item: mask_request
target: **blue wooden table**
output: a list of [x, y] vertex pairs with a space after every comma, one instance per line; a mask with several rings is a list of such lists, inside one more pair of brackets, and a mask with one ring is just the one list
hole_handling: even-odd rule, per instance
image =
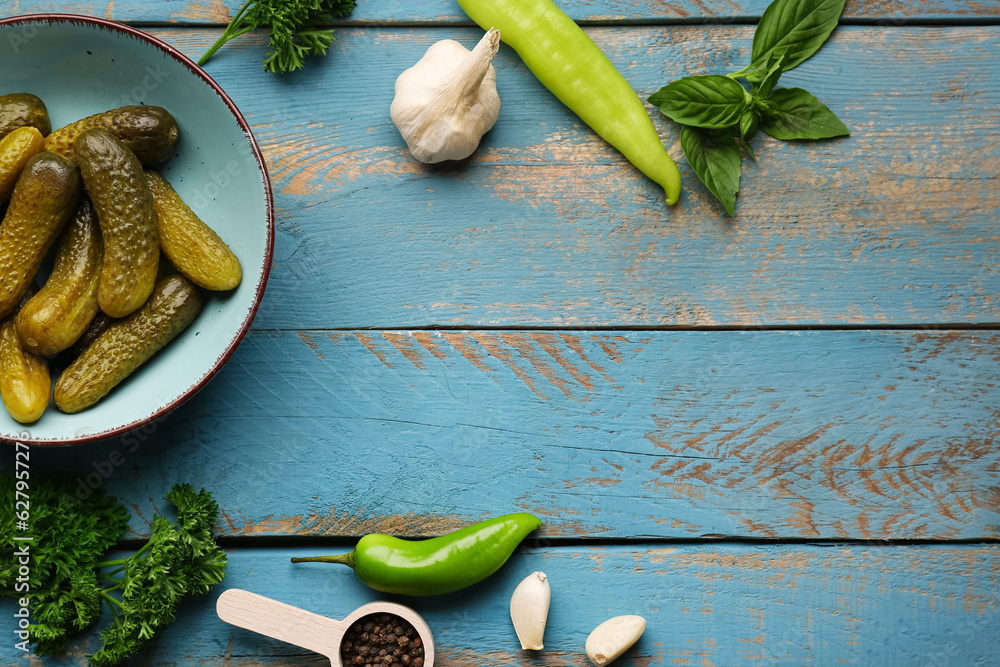
[[[213, 594], [186, 603], [176, 621], [134, 665], [292, 666], [326, 664], [319, 656], [225, 625], [214, 614], [214, 600], [224, 587], [246, 588], [337, 619], [371, 599], [398, 599], [423, 613], [435, 634], [441, 666], [587, 665], [582, 643], [597, 623], [621, 613], [645, 616], [648, 630], [621, 665], [1000, 665], [1000, 145], [1000, 4], [971, 0], [851, 1], [834, 36], [815, 57], [782, 77], [782, 85], [806, 87], [851, 128], [850, 138], [810, 144], [754, 139], [758, 163], [747, 162], [736, 217], [728, 218], [682, 160], [678, 128], [650, 107], [657, 128], [681, 170], [684, 191], [677, 206], [554, 99], [506, 46], [495, 60], [502, 103], [501, 118], [470, 161], [431, 168], [413, 160], [388, 115], [395, 77], [440, 38], [474, 44], [480, 34], [453, 0], [361, 0], [328, 55], [295, 74], [276, 76], [260, 70], [263, 34], [250, 34], [219, 52], [205, 67], [246, 116], [263, 148], [275, 190], [277, 233], [271, 280], [252, 330], [228, 364], [198, 395], [161, 421], [120, 438], [75, 448], [32, 451], [34, 469], [94, 478], [133, 510], [126, 547], [139, 543], [170, 485], [185, 481], [211, 490], [223, 508], [219, 539], [230, 555], [229, 575]], [[643, 98], [682, 75], [734, 71], [745, 65], [765, 0], [565, 0], [561, 5], [582, 24]], [[365, 588], [346, 568], [292, 565], [288, 557], [344, 551], [368, 531], [423, 538], [514, 510], [535, 512], [545, 523], [495, 576], [464, 592], [426, 599], [392, 598]], [[196, 57], [206, 51], [240, 3], [236, 0], [117, 0], [112, 2], [5, 0], [3, 15], [58, 11], [104, 16], [136, 26]], [[547, 572], [554, 594], [543, 653], [522, 653], [508, 619], [509, 596], [516, 583], [535, 569]], [[30, 661], [3, 641], [2, 664], [83, 665], [94, 635], [78, 640], [64, 659]]]

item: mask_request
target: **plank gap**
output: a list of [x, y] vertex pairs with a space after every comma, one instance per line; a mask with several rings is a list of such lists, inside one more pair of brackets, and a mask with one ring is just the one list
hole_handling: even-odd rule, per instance
[[[686, 538], [660, 538], [648, 536], [637, 536], [633, 538], [579, 537], [573, 538], [536, 536], [532, 535], [525, 539], [520, 548], [541, 550], [559, 547], [575, 547], [598, 548], [606, 547], [655, 548], [692, 545], [759, 546], [874, 547], [882, 548], [961, 545], [980, 546], [1000, 545], [1000, 539], [978, 538], [934, 539], [922, 538], [900, 539], [824, 538], [754, 538], [738, 536], [709, 536]], [[223, 549], [242, 548], [314, 548], [321, 545], [330, 548], [332, 552], [352, 549], [362, 536], [290, 535], [257, 535], [253, 536], [222, 536], [215, 539]], [[121, 550], [136, 550], [146, 543], [140, 539], [128, 539], [120, 542], [115, 548]], [[405, 538], [414, 541], [428, 538]]]
[[[744, 15], [731, 17], [707, 17], [701, 16], [637, 19], [632, 18], [614, 19], [582, 19], [575, 21], [583, 28], [669, 27], [679, 26], [754, 25], [759, 23], [761, 16]], [[991, 27], [1000, 25], [1000, 13], [996, 18], [965, 17], [894, 18], [853, 16], [841, 18], [838, 25], [889, 28], [932, 27], [948, 28], [953, 27]], [[425, 20], [372, 20], [368, 19], [342, 20], [316, 25], [322, 28], [379, 28], [420, 29], [435, 28], [452, 30], [458, 28], [479, 28], [473, 21], [457, 20], [450, 21], [433, 18]], [[141, 29], [146, 28], [211, 29], [226, 27], [224, 23], [204, 22], [141, 21], [119, 20], [118, 23]]]
[[307, 333], [314, 332], [318, 333], [364, 331], [382, 332], [391, 331], [434, 331], [519, 332], [523, 331], [596, 332], [679, 332], [683, 331], [700, 332], [724, 332], [729, 331], [770, 332], [817, 331], [852, 332], [865, 331], [1000, 331], [1000, 322], [988, 323], [885, 324], [881, 323], [843, 325], [833, 324], [798, 325], [788, 324], [762, 325], [705, 325], [699, 326], [677, 325], [583, 325], [576, 326], [556, 325], [442, 325], [437, 324], [362, 327], [358, 326], [322, 328], [251, 328], [251, 332], [261, 334], [298, 332]]

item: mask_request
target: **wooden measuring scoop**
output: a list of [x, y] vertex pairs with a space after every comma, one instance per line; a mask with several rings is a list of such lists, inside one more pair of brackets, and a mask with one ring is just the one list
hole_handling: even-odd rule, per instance
[[225, 622], [323, 655], [330, 660], [332, 667], [345, 667], [341, 660], [341, 644], [347, 630], [359, 619], [372, 614], [387, 613], [404, 619], [414, 627], [422, 641], [424, 653], [424, 667], [434, 667], [434, 646], [430, 628], [421, 616], [407, 606], [389, 602], [372, 602], [355, 609], [342, 622], [241, 589], [228, 589], [222, 593], [217, 602], [217, 615]]

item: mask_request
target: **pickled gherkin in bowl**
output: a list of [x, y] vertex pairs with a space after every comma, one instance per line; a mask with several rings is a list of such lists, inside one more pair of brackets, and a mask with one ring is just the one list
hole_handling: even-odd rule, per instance
[[[23, 353], [45, 360], [55, 384], [91, 346], [100, 344], [103, 356], [123, 361], [96, 382], [104, 390], [96, 399], [52, 401], [38, 420], [24, 425], [5, 411], [0, 416], [0, 439], [55, 445], [80, 443], [122, 433], [162, 417], [204, 386], [224, 364], [249, 329], [266, 286], [273, 243], [273, 209], [269, 181], [260, 151], [244, 118], [217, 84], [175, 49], [135, 29], [97, 18], [50, 14], [0, 19], [0, 40], [31, 32], [32, 40], [19, 41], [16, 55], [0, 63], [0, 124], [19, 113], [7, 135], [31, 118], [32, 148], [65, 159], [83, 174], [80, 198], [47, 249], [45, 262], [35, 274], [42, 298], [22, 311], [8, 313]], [[113, 194], [127, 193], [134, 210], [150, 212], [140, 230], [105, 224], [127, 211], [114, 211], [123, 203]], [[130, 280], [130, 251], [141, 250], [137, 295], [119, 301], [107, 296]], [[187, 293], [191, 298], [183, 315], [167, 316], [161, 290], [172, 284], [171, 294]], [[78, 373], [72, 383], [68, 375], [58, 395], [66, 399], [86, 383]], [[134, 331], [154, 331], [148, 340], [123, 335], [128, 321]], [[19, 103], [22, 109], [3, 114], [5, 96]], [[127, 269], [105, 276], [102, 270], [116, 262]], [[88, 209], [100, 224], [87, 223]], [[50, 126], [40, 120], [42, 108]]]

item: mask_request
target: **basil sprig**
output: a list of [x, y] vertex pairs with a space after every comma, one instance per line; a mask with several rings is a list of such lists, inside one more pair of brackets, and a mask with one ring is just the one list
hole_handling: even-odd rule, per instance
[[765, 11], [754, 35], [750, 65], [739, 71], [723, 75], [688, 76], [671, 83], [649, 97], [648, 101], [659, 108], [667, 117], [682, 125], [681, 144], [690, 165], [700, 180], [720, 201], [729, 215], [734, 215], [741, 173], [741, 145], [755, 158], [749, 141], [759, 130], [779, 140], [817, 140], [849, 135], [849, 130], [832, 111], [811, 94], [800, 88], [776, 88], [780, 75], [802, 63], [819, 49], [836, 27], [847, 0], [774, 0]]

